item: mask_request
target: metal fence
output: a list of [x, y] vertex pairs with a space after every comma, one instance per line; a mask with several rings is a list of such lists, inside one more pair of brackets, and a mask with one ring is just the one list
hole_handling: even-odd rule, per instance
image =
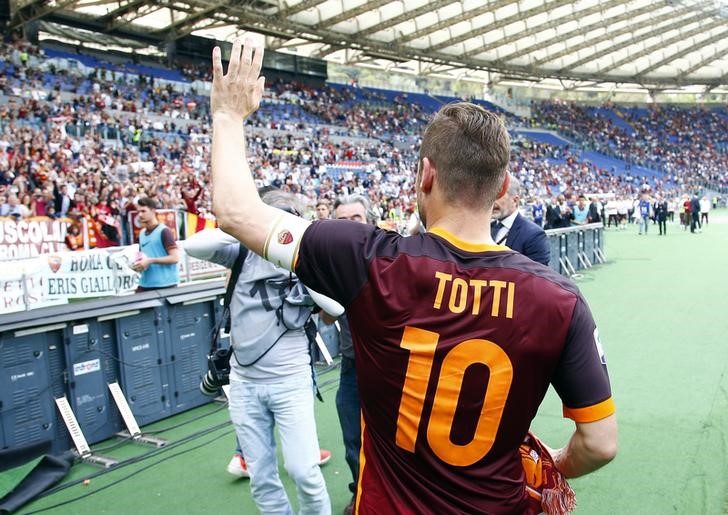
[[604, 251], [604, 227], [602, 223], [594, 223], [585, 225], [559, 229], [551, 229], [546, 231], [551, 250], [550, 268], [564, 275], [573, 276], [581, 270], [588, 269], [607, 260]]

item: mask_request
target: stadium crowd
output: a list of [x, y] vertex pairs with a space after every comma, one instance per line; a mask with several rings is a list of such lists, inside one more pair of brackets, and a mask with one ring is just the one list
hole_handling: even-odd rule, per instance
[[[689, 108], [656, 105], [650, 108], [619, 108], [612, 105], [608, 106], [612, 116], [606, 111], [566, 102], [534, 103], [532, 111], [532, 124], [553, 129], [568, 135], [588, 147], [631, 163], [662, 171], [684, 191], [702, 187], [706, 182], [724, 188], [728, 186], [728, 113], [725, 109]], [[616, 123], [615, 115], [624, 122]]]
[[[141, 76], [132, 78], [121, 69], [99, 68], [87, 74], [45, 56], [42, 50], [16, 37], [7, 37], [0, 51], [0, 216], [28, 217], [42, 216], [86, 219], [94, 234], [92, 245], [105, 246], [129, 243], [131, 232], [127, 217], [142, 195], [154, 198], [160, 207], [211, 218], [209, 98], [188, 85]], [[305, 196], [311, 218], [318, 200], [332, 202], [339, 193], [365, 193], [371, 198], [383, 222], [402, 230], [415, 208], [414, 181], [419, 143], [417, 138], [432, 111], [408, 100], [406, 93], [389, 99], [376, 91], [337, 86], [314, 88], [301, 83], [277, 81], [268, 88], [262, 108], [249, 120], [253, 137], [248, 155], [258, 186], [272, 185]], [[531, 124], [556, 129], [585, 146], [636, 163], [665, 170], [666, 175], [653, 179], [607, 169], [581, 158], [579, 148], [552, 146], [514, 138], [510, 170], [524, 187], [523, 201], [533, 207], [536, 219], [540, 206], [565, 204], [571, 210], [583, 195], [602, 198], [600, 213], [608, 223], [607, 198], [633, 205], [642, 190], [673, 199], [683, 192], [691, 192], [707, 182], [728, 188], [728, 118], [716, 111], [666, 107], [618, 112], [635, 129], [633, 134], [604, 115], [573, 104], [551, 102], [534, 105]], [[209, 78], [207, 67], [183, 66], [182, 73], [191, 79]]]

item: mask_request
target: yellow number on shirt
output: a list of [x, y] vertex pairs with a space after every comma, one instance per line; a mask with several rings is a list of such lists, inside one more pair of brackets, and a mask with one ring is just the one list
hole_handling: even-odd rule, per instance
[[397, 424], [396, 442], [398, 446], [414, 453], [418, 429], [422, 413], [427, 387], [430, 377], [435, 351], [440, 334], [407, 326], [404, 331], [400, 346], [410, 351], [406, 376], [400, 406]]
[[[482, 339], [471, 339], [460, 343], [451, 349], [444, 358], [427, 427], [427, 440], [434, 453], [443, 461], [454, 466], [468, 466], [482, 459], [492, 447], [501, 419], [512, 381], [512, 365], [506, 353], [495, 343]], [[414, 452], [428, 384], [430, 380], [435, 351], [440, 334], [407, 326], [399, 345], [410, 351], [407, 372], [398, 414], [396, 442], [399, 447]], [[471, 441], [463, 445], [453, 443], [450, 436], [466, 369], [473, 364], [485, 364], [490, 370], [488, 385], [475, 432]]]

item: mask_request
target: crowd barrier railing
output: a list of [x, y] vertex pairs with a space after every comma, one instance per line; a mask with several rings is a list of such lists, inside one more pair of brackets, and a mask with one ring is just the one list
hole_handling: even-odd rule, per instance
[[566, 276], [574, 276], [580, 271], [590, 268], [597, 264], [606, 262], [606, 256], [604, 252], [604, 227], [602, 223], [594, 223], [585, 225], [556, 229], [550, 229], [546, 231], [551, 253], [549, 265], [552, 269]]

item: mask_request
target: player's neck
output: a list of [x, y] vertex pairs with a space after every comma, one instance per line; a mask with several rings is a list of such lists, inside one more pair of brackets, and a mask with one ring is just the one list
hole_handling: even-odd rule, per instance
[[153, 220], [148, 223], [144, 224], [144, 228], [146, 229], [147, 233], [151, 233], [159, 224], [159, 220]]
[[450, 209], [446, 212], [439, 214], [435, 212], [432, 220], [428, 220], [428, 231], [436, 227], [443, 229], [453, 235], [462, 240], [470, 243], [494, 245], [495, 244], [491, 236], [491, 215], [490, 211], [482, 210], [470, 210], [469, 209]]

